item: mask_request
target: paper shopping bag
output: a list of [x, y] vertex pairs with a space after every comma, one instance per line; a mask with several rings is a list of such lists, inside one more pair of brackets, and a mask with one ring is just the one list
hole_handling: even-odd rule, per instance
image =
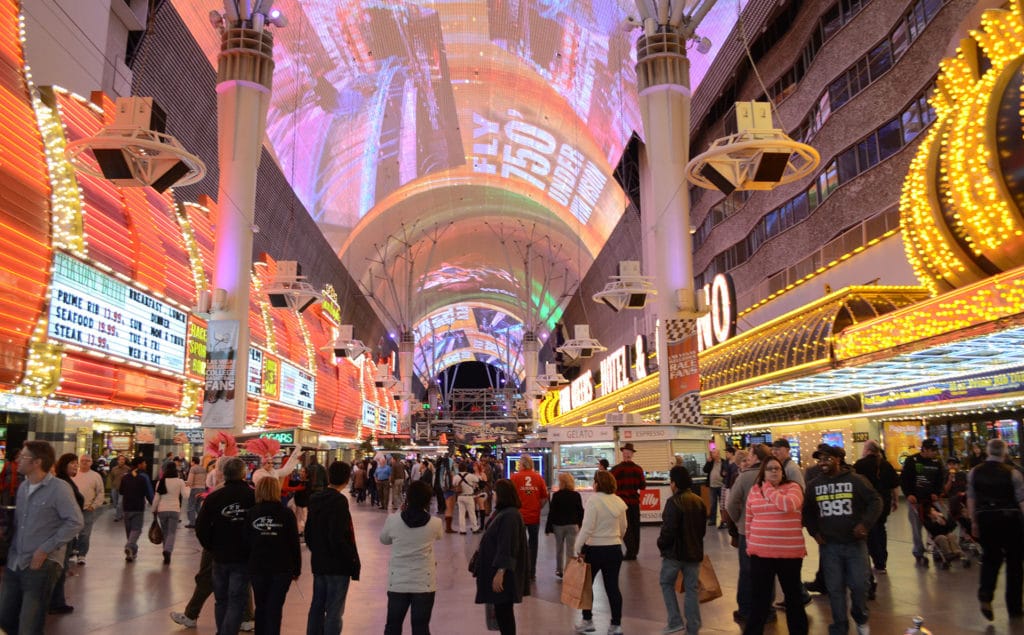
[[572, 559], [568, 563], [563, 574], [561, 601], [565, 605], [575, 609], [591, 609], [593, 601], [592, 581], [590, 565], [577, 559]]
[[[712, 564], [708, 556], [705, 555], [700, 567], [698, 579], [698, 597], [700, 603], [708, 602], [722, 596], [723, 594]], [[683, 575], [681, 570], [677, 575], [675, 583], [675, 588], [677, 593], [682, 593], [685, 591], [683, 587]]]

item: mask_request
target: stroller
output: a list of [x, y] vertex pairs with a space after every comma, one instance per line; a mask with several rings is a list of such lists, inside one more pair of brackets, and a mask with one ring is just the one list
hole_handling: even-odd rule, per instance
[[960, 526], [957, 518], [950, 512], [944, 509], [940, 503], [934, 502], [922, 510], [922, 522], [929, 536], [927, 548], [938, 568], [948, 569], [958, 560], [962, 561], [965, 568], [969, 567], [971, 563], [971, 558], [965, 558], [956, 532]]

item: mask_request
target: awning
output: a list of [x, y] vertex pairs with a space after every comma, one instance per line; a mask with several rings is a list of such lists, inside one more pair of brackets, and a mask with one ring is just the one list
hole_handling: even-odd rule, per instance
[[818, 372], [833, 364], [834, 358], [832, 347], [833, 336], [849, 326], [878, 317], [929, 298], [928, 292], [920, 287], [853, 286], [828, 295], [816, 302], [779, 317], [705, 351], [700, 358], [703, 398], [755, 385], [777, 382], [796, 376]]

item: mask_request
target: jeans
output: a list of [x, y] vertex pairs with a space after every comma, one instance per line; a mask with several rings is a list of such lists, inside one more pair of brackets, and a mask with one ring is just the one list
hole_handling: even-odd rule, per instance
[[47, 559], [39, 570], [26, 569], [14, 570], [6, 567], [0, 589], [0, 629], [11, 635], [35, 635], [44, 632], [44, 625], [53, 589], [61, 570], [60, 564]]
[[251, 575], [251, 579], [255, 608], [255, 631], [257, 635], [280, 635], [283, 607], [293, 576], [287, 574], [265, 574]]
[[572, 524], [570, 525], [557, 525], [553, 526], [556, 546], [556, 571], [560, 573], [565, 570], [565, 565], [571, 557], [572, 559], [575, 542], [579, 529], [577, 525]]
[[197, 517], [200, 505], [199, 496], [206, 490], [202, 488], [192, 488], [189, 493], [188, 508], [187, 516], [189, 525], [194, 525]]
[[57, 609], [68, 605], [67, 604], [65, 593], [65, 585], [68, 568], [71, 557], [72, 547], [75, 541], [74, 540], [66, 546], [63, 565], [60, 569], [59, 574], [53, 588], [48, 605], [50, 609]]
[[912, 552], [915, 557], [923, 557], [924, 553], [924, 546], [921, 535], [922, 527], [922, 521], [920, 515], [919, 505], [908, 502], [907, 506], [908, 510], [908, 519], [910, 524], [913, 541], [913, 550]]
[[867, 545], [870, 557], [874, 567], [883, 570], [887, 568], [888, 551], [887, 548], [887, 534], [886, 525], [887, 515], [883, 514], [873, 526], [869, 532], [867, 539]]
[[675, 582], [680, 571], [683, 573], [684, 609], [686, 620], [685, 624], [688, 635], [696, 635], [699, 631], [701, 624], [698, 591], [698, 581], [701, 562], [682, 562], [665, 558], [662, 562], [659, 581], [667, 614], [668, 627], [678, 627], [683, 625], [683, 619], [680, 613], [675, 587]]
[[850, 614], [858, 625], [868, 623], [868, 609], [866, 603], [869, 564], [866, 544], [863, 540], [850, 543], [822, 544], [820, 552], [825, 581], [831, 607], [833, 623], [829, 627], [829, 635], [847, 635], [849, 628], [849, 620], [847, 614], [847, 597], [846, 588], [850, 589]]
[[1022, 604], [1022, 592], [1024, 592], [1024, 566], [1022, 562], [1024, 554], [1024, 530], [1022, 530], [1022, 518], [1019, 511], [995, 512], [982, 511], [978, 514], [979, 526], [979, 542], [983, 550], [978, 597], [980, 602], [992, 602], [1000, 568], [1005, 558], [1006, 566], [1006, 582], [1005, 597], [1007, 609], [1010, 614], [1020, 614], [1024, 608]]
[[138, 554], [138, 540], [143, 530], [144, 511], [127, 511], [123, 513], [124, 525], [126, 536], [126, 549], [130, 549], [133, 556]]
[[391, 482], [391, 504], [396, 510], [400, 510], [401, 508], [403, 497], [403, 490], [405, 479], [396, 479]]
[[[599, 546], [588, 545], [585, 550], [585, 561], [590, 564], [594, 581], [600, 572], [608, 598], [611, 612], [611, 622], [612, 626], [621, 624], [622, 610], [622, 597], [619, 587], [619, 573], [623, 559], [622, 550], [619, 545]], [[583, 620], [592, 620], [593, 616], [591, 610], [583, 610]]]
[[162, 545], [163, 552], [169, 553], [173, 552], [177, 528], [179, 523], [180, 512], [158, 512], [157, 517], [164, 535], [164, 541]]
[[494, 604], [495, 616], [499, 626], [500, 635], [516, 635], [517, 630], [514, 612], [514, 603], [509, 603], [505, 604]]
[[338, 635], [342, 632], [343, 614], [348, 590], [351, 578], [346, 575], [314, 575], [313, 592], [307, 622], [307, 635]]
[[717, 524], [718, 513], [722, 498], [721, 499], [722, 487], [709, 487], [710, 493], [710, 506], [708, 510], [708, 524], [715, 527]]
[[466, 533], [466, 518], [468, 515], [470, 528], [474, 532], [479, 529], [475, 511], [475, 498], [471, 495], [459, 495], [457, 499], [458, 532], [462, 533]]
[[118, 488], [111, 488], [110, 492], [111, 496], [111, 505], [114, 511], [114, 520], [119, 520], [123, 518], [122, 503]]
[[743, 631], [744, 635], [760, 635], [769, 616], [775, 610], [772, 604], [775, 592], [775, 580], [777, 576], [785, 598], [787, 628], [790, 635], [808, 635], [808, 620], [805, 609], [801, 576], [802, 558], [764, 558], [755, 555], [750, 557], [752, 579], [758, 580], [758, 584], [754, 586], [752, 608], [746, 625]]
[[[206, 550], [202, 550], [199, 568], [194, 578], [195, 584], [192, 596], [184, 610], [184, 614], [191, 619], [197, 620], [204, 604], [208, 597], [213, 593], [212, 580], [212, 573], [213, 561], [211, 553]], [[243, 610], [242, 622], [251, 621], [254, 617], [253, 604], [251, 594], [246, 594], [246, 604]]]
[[538, 555], [539, 543], [539, 530], [540, 526], [538, 522], [537, 524], [527, 524], [526, 526], [530, 560], [530, 564], [529, 579], [534, 579], [536, 576], [536, 564]]
[[384, 635], [402, 635], [402, 628], [406, 613], [411, 609], [411, 619], [412, 635], [429, 635], [429, 625], [435, 598], [435, 592], [411, 593], [399, 593], [390, 591], [386, 593], [388, 598], [386, 623], [384, 631]]
[[738, 534], [738, 548], [739, 568], [737, 586], [736, 599], [739, 615], [745, 619], [749, 617], [751, 613], [753, 594], [753, 586], [751, 576], [751, 564], [749, 555], [747, 554], [745, 534]]
[[246, 598], [249, 594], [249, 586], [250, 582], [247, 563], [222, 563], [214, 562], [212, 573], [213, 591], [215, 599], [215, 618], [218, 635], [233, 635], [239, 632]]
[[625, 559], [634, 559], [638, 556], [640, 541], [640, 509], [638, 504], [636, 505], [627, 505], [626, 515], [627, 517], [627, 528], [623, 537], [623, 541], [625, 546]]
[[89, 550], [91, 533], [95, 519], [96, 510], [82, 510], [84, 525], [76, 540], [76, 550], [79, 558], [85, 558]]

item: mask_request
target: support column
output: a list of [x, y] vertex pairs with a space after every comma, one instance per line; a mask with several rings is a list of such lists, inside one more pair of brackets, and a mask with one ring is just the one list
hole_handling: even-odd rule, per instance
[[645, 136], [646, 167], [650, 185], [642, 202], [643, 234], [652, 238], [655, 283], [658, 288], [656, 310], [658, 318], [658, 356], [660, 372], [660, 422], [664, 424], [701, 424], [700, 385], [697, 363], [696, 314], [689, 212], [689, 195], [686, 177], [688, 157], [690, 113], [689, 62], [686, 56], [686, 36], [670, 26], [662, 24], [657, 31], [645, 34], [637, 42], [637, 83]]
[[540, 401], [533, 397], [536, 389], [539, 359], [539, 342], [536, 334], [532, 331], [524, 331], [522, 346], [524, 361], [524, 374], [525, 374], [523, 395], [529, 402], [532, 427], [531, 432], [536, 429], [538, 422], [538, 416], [537, 409]]
[[234, 392], [232, 430], [234, 434], [240, 433], [246, 423], [246, 384], [249, 344], [249, 290], [251, 278], [254, 214], [257, 176], [270, 98], [273, 69], [273, 36], [264, 29], [246, 28], [247, 20], [238, 20], [223, 30], [218, 61], [218, 82], [217, 87], [219, 180], [214, 259], [214, 287], [227, 291], [225, 304], [213, 317], [218, 320], [229, 320], [238, 323], [238, 342], [234, 362]]
[[[401, 384], [401, 390], [403, 397], [412, 396], [412, 381], [415, 340], [415, 334], [411, 330], [402, 332], [399, 344], [399, 372]], [[399, 411], [401, 423], [399, 433], [407, 432], [412, 436], [411, 410], [408, 399], [404, 398], [399, 405]]]

